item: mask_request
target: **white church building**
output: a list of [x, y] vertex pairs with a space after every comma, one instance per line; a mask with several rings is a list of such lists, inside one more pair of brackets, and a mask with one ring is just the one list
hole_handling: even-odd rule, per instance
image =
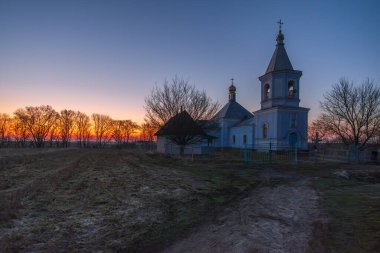
[[212, 120], [218, 122], [219, 128], [208, 133], [218, 138], [214, 142], [214, 147], [229, 148], [241, 148], [248, 147], [256, 149], [269, 149], [280, 150], [295, 147], [299, 149], [307, 149], [307, 138], [308, 108], [299, 107], [300, 99], [300, 79], [302, 72], [298, 70], [294, 70], [284, 46], [284, 36], [280, 28], [279, 32], [276, 39], [277, 43], [276, 48], [271, 59], [264, 75], [259, 76], [261, 93], [261, 109], [252, 113], [247, 110], [236, 101], [236, 88], [232, 82], [228, 90], [229, 101], [214, 117]]
[[[276, 38], [277, 43], [276, 48], [270, 61], [265, 73], [259, 77], [261, 93], [261, 109], [254, 112], [250, 112], [238, 103], [236, 97], [236, 88], [233, 81], [228, 89], [228, 101], [216, 115], [211, 120], [212, 125], [217, 126], [210, 130], [206, 130], [207, 135], [215, 137], [212, 142], [212, 146], [220, 148], [251, 148], [261, 150], [284, 150], [297, 147], [297, 149], [307, 149], [307, 140], [308, 108], [299, 107], [300, 101], [300, 78], [302, 75], [302, 71], [294, 70], [284, 46], [284, 36], [281, 30], [281, 22], [280, 28]], [[163, 136], [159, 136], [158, 142], [164, 140]]]

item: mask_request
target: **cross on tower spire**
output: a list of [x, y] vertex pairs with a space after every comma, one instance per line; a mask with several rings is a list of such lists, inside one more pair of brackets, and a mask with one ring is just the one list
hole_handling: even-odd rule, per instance
[[284, 36], [281, 29], [282, 29], [282, 25], [284, 24], [281, 19], [277, 22], [279, 25], [279, 31], [276, 38], [277, 44], [278, 45], [283, 45], [284, 43], [283, 44], [284, 38]]
[[279, 30], [281, 33], [282, 25], [284, 24], [281, 19], [277, 22], [279, 25]]
[[233, 85], [234, 78], [229, 79], [231, 80], [231, 84]]

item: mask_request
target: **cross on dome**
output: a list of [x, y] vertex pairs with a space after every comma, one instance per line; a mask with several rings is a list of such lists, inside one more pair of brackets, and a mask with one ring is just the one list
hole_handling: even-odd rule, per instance
[[229, 93], [228, 92], [229, 100], [230, 101], [236, 101], [236, 88], [233, 83], [234, 79], [234, 78], [229, 79], [231, 80], [231, 84], [228, 89]]

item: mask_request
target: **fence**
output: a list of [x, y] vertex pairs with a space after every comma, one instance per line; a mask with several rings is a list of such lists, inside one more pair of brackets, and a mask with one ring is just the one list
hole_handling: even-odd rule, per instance
[[323, 144], [319, 144], [318, 147], [314, 145], [310, 145], [309, 150], [301, 150], [293, 146], [276, 146], [275, 148], [271, 145], [257, 149], [248, 146], [242, 149], [242, 157], [245, 162], [264, 163], [282, 163], [286, 162], [296, 164], [300, 161], [327, 162], [362, 163], [379, 163], [378, 151], [368, 148], [361, 150], [356, 146], [334, 146]]
[[295, 146], [281, 146], [277, 145], [274, 147], [271, 143], [266, 146], [261, 145], [260, 148], [255, 148], [247, 146], [242, 150], [242, 157], [245, 162], [264, 163], [283, 163], [285, 162], [297, 164], [300, 159], [304, 159], [309, 157], [309, 151], [300, 150]]
[[318, 147], [315, 146], [311, 148], [311, 153], [316, 161], [344, 162], [355, 163], [366, 163], [370, 162], [375, 163], [380, 163], [378, 154], [380, 149], [376, 146], [372, 147], [368, 145], [364, 150], [360, 150], [359, 147], [353, 145], [347, 146], [337, 144], [333, 144], [327, 143], [329, 144], [319, 144]]

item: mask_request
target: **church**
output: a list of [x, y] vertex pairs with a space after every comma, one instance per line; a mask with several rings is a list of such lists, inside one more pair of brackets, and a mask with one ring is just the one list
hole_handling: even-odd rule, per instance
[[[213, 136], [212, 146], [219, 148], [250, 148], [260, 150], [286, 150], [295, 148], [304, 150], [307, 149], [307, 134], [308, 114], [309, 108], [300, 107], [300, 79], [302, 75], [302, 71], [294, 70], [284, 46], [284, 35], [281, 29], [281, 22], [279, 22], [280, 26], [276, 39], [277, 44], [274, 52], [265, 73], [259, 77], [261, 93], [261, 109], [251, 113], [237, 102], [236, 89], [232, 79], [232, 82], [228, 89], [228, 101], [222, 108], [210, 121], [215, 127], [210, 130], [205, 130], [208, 136]], [[158, 145], [158, 152], [168, 152], [164, 147], [168, 143], [164, 136], [158, 135], [157, 143]], [[194, 146], [204, 146], [206, 142], [201, 140], [198, 144], [191, 144]], [[200, 147], [197, 153], [203, 153]], [[210, 141], [206, 144], [210, 146]]]

